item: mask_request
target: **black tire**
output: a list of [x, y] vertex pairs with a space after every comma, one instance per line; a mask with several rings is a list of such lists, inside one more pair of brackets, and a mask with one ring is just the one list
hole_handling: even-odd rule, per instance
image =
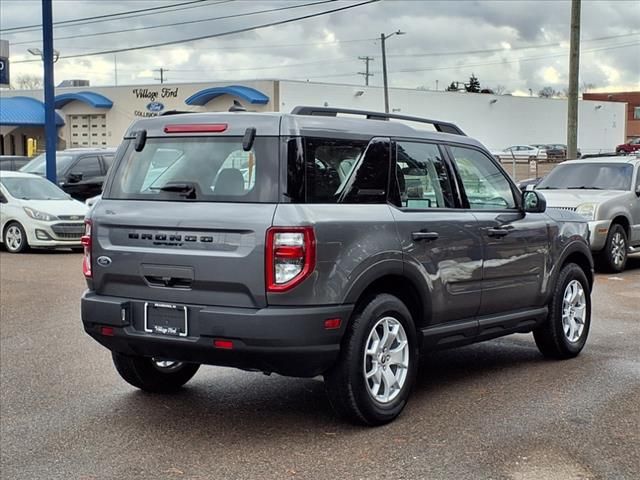
[[118, 372], [123, 379], [133, 386], [148, 392], [159, 393], [171, 393], [178, 390], [193, 377], [199, 368], [199, 364], [177, 362], [172, 366], [161, 368], [151, 358], [125, 355], [117, 352], [112, 352], [112, 356], [114, 364]]
[[[22, 253], [27, 251], [29, 247], [27, 236], [25, 231], [21, 224], [17, 222], [13, 221], [6, 225], [3, 234], [3, 242], [5, 247], [8, 252], [13, 253]], [[15, 228], [19, 233], [21, 239], [20, 244], [14, 247], [14, 242], [8, 243], [8, 238], [11, 233]]]
[[[533, 333], [536, 344], [541, 353], [546, 357], [556, 359], [566, 359], [576, 357], [582, 350], [586, 342], [590, 328], [591, 310], [590, 288], [587, 278], [583, 270], [577, 264], [569, 263], [562, 268], [555, 286], [549, 306], [549, 314], [545, 323], [535, 329]], [[573, 281], [579, 282], [584, 293], [584, 307], [586, 315], [582, 324], [582, 331], [575, 340], [571, 342], [564, 330], [563, 319], [563, 310], [566, 292], [569, 286]]]
[[[619, 273], [623, 271], [626, 265], [627, 259], [628, 238], [623, 226], [619, 224], [612, 224], [609, 230], [604, 249], [596, 255], [596, 262], [598, 270], [608, 272]], [[622, 241], [622, 248], [618, 247]], [[620, 254], [622, 258], [620, 261]]]
[[[388, 423], [397, 417], [405, 406], [415, 381], [418, 363], [418, 350], [415, 326], [410, 313], [404, 303], [394, 296], [387, 294], [380, 294], [369, 299], [360, 306], [345, 333], [339, 358], [335, 366], [324, 375], [327, 392], [331, 405], [339, 415], [355, 423], [373, 426]], [[388, 317], [400, 323], [405, 333], [408, 349], [406, 356], [408, 360], [404, 382], [400, 388], [394, 393], [395, 397], [384, 403], [377, 401], [371, 393], [364, 376], [366, 367], [365, 352], [370, 335], [376, 326], [380, 327], [379, 322]], [[399, 367], [393, 372], [391, 363], [388, 363], [389, 372], [396, 373]], [[387, 369], [380, 364], [376, 367]], [[389, 361], [388, 355], [385, 361]]]

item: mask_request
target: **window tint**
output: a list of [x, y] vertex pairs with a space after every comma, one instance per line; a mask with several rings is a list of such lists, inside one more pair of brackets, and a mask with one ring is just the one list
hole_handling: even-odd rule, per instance
[[276, 163], [278, 150], [276, 139], [256, 137], [253, 151], [245, 152], [242, 147], [242, 137], [195, 138], [149, 138], [142, 152], [137, 152], [130, 146], [118, 165], [108, 198], [163, 200], [179, 201], [184, 200], [248, 202], [273, 201], [274, 186], [273, 181], [277, 171]]
[[94, 156], [88, 156], [80, 159], [71, 169], [70, 174], [82, 174], [83, 178], [85, 179], [93, 177], [101, 176], [102, 172], [98, 157]]
[[504, 173], [485, 155], [477, 150], [461, 147], [450, 147], [462, 181], [467, 198], [472, 209], [508, 209], [516, 207], [514, 196], [509, 183]]
[[[389, 183], [390, 151], [390, 143], [388, 139], [372, 139], [358, 162], [353, 165], [349, 164], [345, 170], [348, 175], [339, 190], [339, 202], [346, 203], [378, 204], [387, 202], [387, 191]], [[344, 166], [345, 162], [341, 162], [340, 167]]]
[[400, 199], [400, 206], [412, 208], [454, 208], [454, 203], [453, 195], [446, 168], [437, 145], [431, 144], [408, 142], [397, 142], [396, 147], [396, 166], [395, 170]]
[[347, 179], [353, 167], [363, 154], [367, 146], [367, 141], [357, 141], [314, 138], [304, 138], [304, 156], [306, 183], [306, 192], [305, 199], [307, 203], [334, 203], [338, 201]]

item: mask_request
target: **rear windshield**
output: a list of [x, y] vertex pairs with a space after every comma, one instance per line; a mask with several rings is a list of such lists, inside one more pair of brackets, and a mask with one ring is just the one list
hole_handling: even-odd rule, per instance
[[252, 150], [244, 151], [242, 145], [242, 137], [185, 137], [179, 138], [148, 138], [142, 152], [136, 152], [132, 143], [126, 148], [122, 159], [116, 165], [109, 191], [105, 194], [105, 198], [117, 199], [222, 202], [277, 202], [278, 154], [278, 138], [256, 137]]
[[578, 163], [574, 164], [566, 163], [558, 166], [548, 174], [546, 178], [539, 183], [536, 189], [585, 189], [608, 190], [629, 190], [631, 187], [631, 179], [633, 171], [632, 165], [628, 164]]

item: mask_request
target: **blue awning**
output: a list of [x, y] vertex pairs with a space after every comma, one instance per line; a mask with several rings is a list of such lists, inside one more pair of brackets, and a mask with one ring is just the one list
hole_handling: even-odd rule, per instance
[[58, 109], [73, 101], [81, 101], [95, 108], [102, 109], [111, 109], [113, 105], [113, 101], [102, 95], [94, 92], [86, 91], [81, 92], [66, 93], [55, 96], [55, 107]]
[[194, 94], [184, 101], [189, 105], [204, 105], [213, 99], [223, 95], [228, 95], [240, 98], [252, 104], [267, 104], [269, 101], [269, 97], [263, 93], [255, 89], [246, 86], [230, 85], [231, 86], [219, 87], [215, 87], [202, 90]]
[[[19, 96], [14, 97], [0, 97], [0, 125], [7, 126], [43, 126], [45, 123], [45, 110], [44, 103], [34, 98]], [[56, 111], [56, 126], [64, 125], [64, 120]]]

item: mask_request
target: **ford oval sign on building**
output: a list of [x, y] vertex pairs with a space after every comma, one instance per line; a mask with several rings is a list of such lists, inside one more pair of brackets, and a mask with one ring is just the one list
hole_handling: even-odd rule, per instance
[[164, 108], [164, 104], [160, 102], [150, 102], [146, 107], [148, 111], [153, 112], [159, 112], [163, 110]]
[[4, 85], [6, 86], [10, 85], [9, 64], [9, 45], [8, 41], [4, 40], [0, 40], [0, 85]]

